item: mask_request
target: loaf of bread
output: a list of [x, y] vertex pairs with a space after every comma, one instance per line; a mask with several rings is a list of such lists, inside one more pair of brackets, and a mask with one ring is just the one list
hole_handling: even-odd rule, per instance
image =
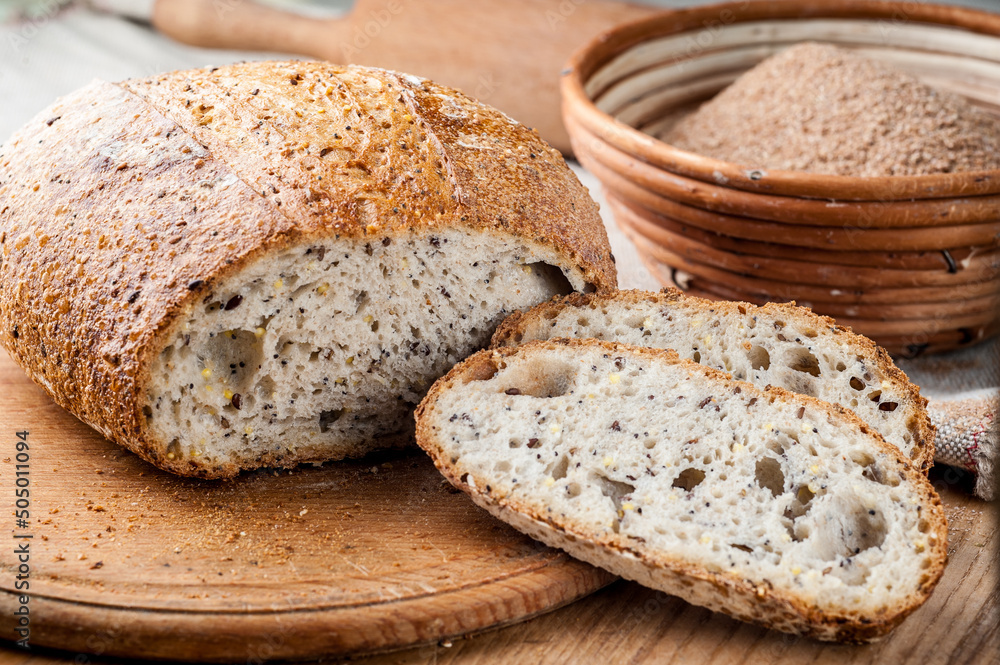
[[227, 477], [243, 469], [337, 459], [412, 440], [412, 410], [435, 379], [487, 341], [505, 314], [563, 293], [609, 289], [617, 284], [608, 241], [595, 204], [562, 159], [530, 129], [460, 93], [412, 76], [381, 70], [302, 62], [269, 62], [181, 72], [115, 84], [98, 81], [59, 101], [32, 120], [0, 150], [0, 340], [17, 363], [60, 404], [102, 433], [164, 469], [190, 476]]
[[941, 576], [946, 560], [947, 523], [939, 500], [925, 475], [848, 410], [776, 387], [763, 389], [677, 356], [676, 352], [597, 341], [560, 339], [478, 352], [437, 382], [417, 410], [417, 440], [452, 484], [468, 493], [477, 504], [528, 535], [617, 574], [746, 621], [824, 640], [866, 642], [883, 636], [926, 599]]
[[684, 295], [674, 288], [660, 292], [620, 291], [612, 294], [559, 296], [526, 312], [513, 314], [496, 330], [493, 346], [508, 346], [532, 340], [565, 337], [593, 338], [643, 346], [674, 349], [682, 357], [730, 373], [736, 379], [749, 381], [760, 387], [772, 385], [847, 407], [925, 471], [933, 464], [935, 431], [926, 409], [927, 401], [886, 352], [867, 338], [837, 325], [835, 321], [792, 303], [757, 306], [742, 302], [713, 301]]

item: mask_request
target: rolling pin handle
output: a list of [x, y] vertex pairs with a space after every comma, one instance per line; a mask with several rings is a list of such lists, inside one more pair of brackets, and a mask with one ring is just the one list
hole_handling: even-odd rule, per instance
[[291, 53], [323, 58], [330, 48], [319, 49], [316, 45], [327, 44], [333, 39], [344, 43], [349, 39], [349, 20], [347, 15], [331, 18], [315, 19], [264, 6], [248, 0], [156, 0], [153, 8], [152, 23], [159, 31], [180, 42], [199, 47]]

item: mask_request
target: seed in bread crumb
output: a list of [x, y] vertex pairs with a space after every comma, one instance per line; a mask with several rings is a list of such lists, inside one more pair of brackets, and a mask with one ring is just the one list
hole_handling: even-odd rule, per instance
[[204, 379], [209, 380], [212, 375], [212, 371], [211, 369], [206, 367], [202, 370], [201, 374]]
[[620, 375], [616, 373], [613, 373], [609, 375], [609, 382], [613, 384], [615, 384], [619, 383], [620, 379]]

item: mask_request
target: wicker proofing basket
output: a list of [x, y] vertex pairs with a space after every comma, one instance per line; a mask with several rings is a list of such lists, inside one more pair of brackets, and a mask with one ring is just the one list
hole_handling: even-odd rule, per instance
[[678, 116], [708, 99], [765, 58], [799, 41], [817, 41], [835, 44], [887, 62], [939, 88], [962, 94], [978, 105], [1000, 114], [1000, 16], [966, 9], [906, 2], [776, 0], [767, 2], [736, 2], [665, 13], [606, 32], [574, 56], [563, 80], [564, 115], [577, 156], [603, 183], [619, 225], [635, 241], [645, 263], [664, 284], [674, 283], [700, 296], [761, 302], [793, 299], [873, 338], [894, 353], [908, 355], [966, 346], [1000, 332], [1000, 171], [915, 176], [855, 177], [771, 170], [757, 165], [738, 165], [683, 151], [657, 139]]

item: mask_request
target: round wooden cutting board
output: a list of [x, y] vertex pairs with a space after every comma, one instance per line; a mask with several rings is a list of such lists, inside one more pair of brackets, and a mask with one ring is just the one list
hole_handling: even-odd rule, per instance
[[[441, 639], [518, 621], [563, 605], [608, 584], [614, 577], [531, 540], [491, 517], [446, 483], [420, 450], [374, 455], [359, 461], [245, 474], [231, 482], [198, 481], [165, 474], [111, 443], [58, 407], [0, 351], [0, 492], [8, 544], [0, 548], [0, 638], [15, 639], [17, 557], [13, 548], [30, 543], [30, 644], [108, 656], [254, 662], [387, 650]], [[14, 510], [17, 433], [26, 431], [29, 447], [30, 517], [26, 528], [17, 526]]]

